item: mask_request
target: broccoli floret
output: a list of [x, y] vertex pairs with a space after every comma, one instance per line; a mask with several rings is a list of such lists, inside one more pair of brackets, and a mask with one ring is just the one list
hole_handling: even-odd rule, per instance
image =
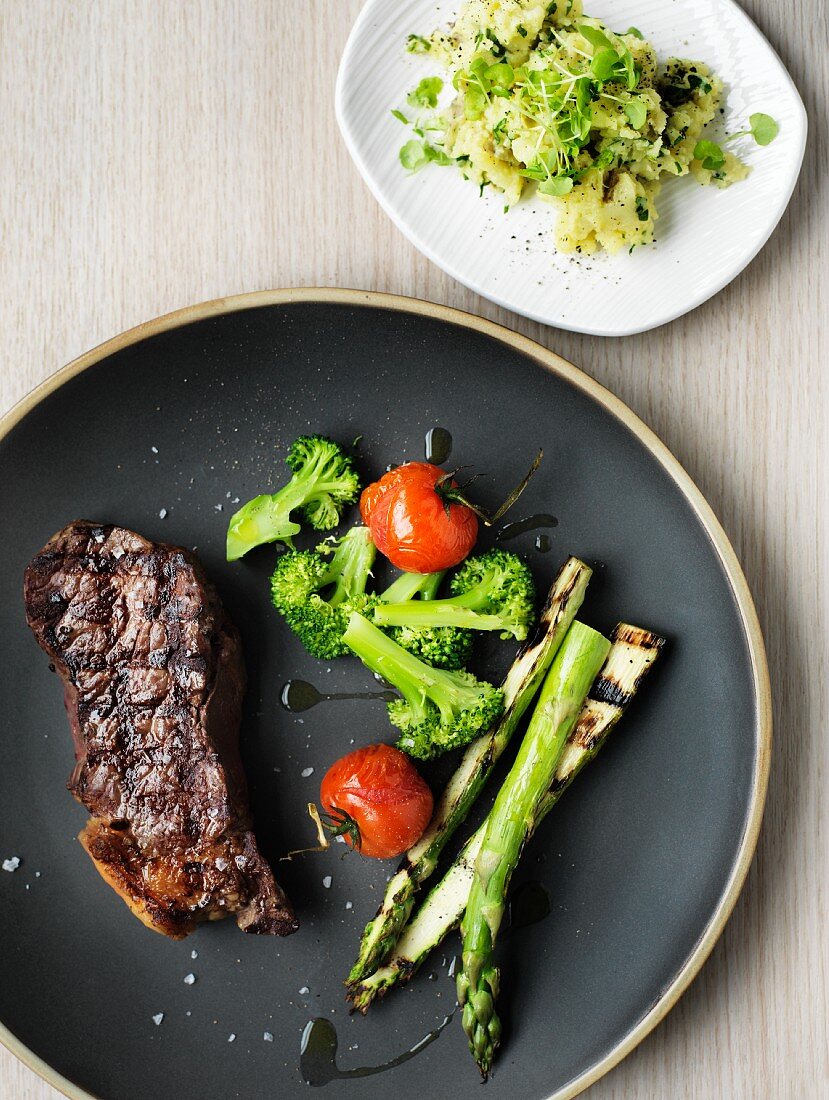
[[355, 527], [338, 540], [328, 540], [312, 551], [287, 551], [279, 560], [271, 578], [271, 597], [274, 605], [309, 652], [320, 659], [329, 660], [349, 652], [342, 638], [353, 610], [369, 613], [375, 598], [366, 594], [366, 584], [377, 552], [366, 527]]
[[[449, 626], [425, 627], [408, 625], [388, 628], [387, 633], [406, 650], [434, 667], [454, 670], [463, 668], [471, 657], [473, 635], [470, 630]], [[380, 601], [392, 603], [411, 600], [418, 596], [422, 600], [434, 600], [445, 572], [441, 571], [429, 574], [404, 573], [379, 597]]]
[[293, 474], [289, 483], [275, 493], [257, 496], [241, 507], [230, 520], [227, 535], [227, 561], [235, 561], [253, 548], [266, 543], [283, 542], [292, 547], [292, 539], [300, 531], [300, 525], [289, 517], [296, 510], [317, 530], [331, 530], [339, 523], [343, 507], [355, 501], [359, 492], [359, 479], [350, 456], [336, 443], [320, 435], [299, 437], [291, 446], [286, 461]]
[[426, 664], [405, 650], [362, 615], [356, 612], [351, 614], [343, 640], [368, 668], [379, 675], [400, 692], [402, 698], [387, 704], [390, 721], [402, 732], [397, 744], [404, 752], [421, 759], [430, 759], [446, 751], [463, 746], [490, 727], [502, 715], [504, 703], [503, 692], [488, 682], [480, 681], [468, 672], [437, 669]]
[[460, 567], [450, 582], [451, 598], [426, 601], [412, 599], [394, 603], [381, 602], [374, 608], [374, 623], [384, 627], [410, 627], [414, 628], [448, 626], [482, 630], [498, 630], [503, 638], [525, 639], [534, 621], [535, 589], [530, 569], [516, 554], [498, 549], [468, 559]]

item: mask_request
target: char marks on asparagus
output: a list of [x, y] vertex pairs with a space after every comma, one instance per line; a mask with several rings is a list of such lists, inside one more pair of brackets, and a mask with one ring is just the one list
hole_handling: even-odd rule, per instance
[[27, 621], [62, 679], [77, 761], [67, 787], [92, 815], [79, 838], [101, 874], [146, 926], [177, 939], [186, 936], [199, 922], [233, 914], [242, 930], [284, 936], [298, 927], [292, 908], [258, 849], [252, 829], [245, 778], [237, 745], [245, 680], [239, 637], [196, 557], [181, 548], [151, 542], [124, 528], [76, 521], [57, 533], [27, 567], [23, 586]]

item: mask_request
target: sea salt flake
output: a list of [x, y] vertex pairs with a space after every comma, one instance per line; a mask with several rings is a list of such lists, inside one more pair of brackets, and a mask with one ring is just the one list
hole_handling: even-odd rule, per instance
[[353, 902], [348, 900], [345, 904], [345, 909], [350, 911], [353, 907]]
[[236, 1034], [234, 1033], [230, 1033], [227, 1041], [230, 1043], [234, 1042], [236, 1038]]
[[303, 778], [307, 778], [311, 776], [314, 772], [314, 767], [307, 767], [301, 770], [301, 775]]
[[194, 949], [191, 952], [191, 959], [195, 959], [194, 960], [198, 958], [198, 951]]
[[310, 991], [308, 987], [307, 986], [303, 986], [297, 991], [301, 995], [307, 995]]
[[157, 447], [155, 446], [151, 446], [151, 452], [154, 454], [158, 454], [159, 452]]
[[2, 865], [2, 870], [9, 872], [13, 872], [17, 870], [21, 862], [20, 857], [15, 856], [3, 860]]
[[152, 1016], [153, 1021], [156, 1026], [160, 1026], [164, 1018], [164, 1012]]
[[328, 875], [323, 877], [322, 883], [325, 889], [329, 889], [332, 884], [332, 875]]
[[168, 512], [166, 508], [161, 508], [159, 512], [159, 518], [163, 520], [167, 517]]
[[184, 984], [192, 985], [196, 982], [196, 977], [194, 973], [189, 973], [183, 978]]
[[274, 1041], [274, 1037], [272, 1033], [266, 1030], [263, 1034], [263, 1041], [272, 1043]]

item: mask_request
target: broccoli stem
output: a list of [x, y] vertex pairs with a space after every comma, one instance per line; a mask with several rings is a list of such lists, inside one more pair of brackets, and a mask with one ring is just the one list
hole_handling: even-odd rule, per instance
[[494, 614], [483, 614], [459, 602], [466, 599], [466, 595], [442, 600], [434, 600], [426, 602], [418, 600], [376, 606], [374, 613], [374, 621], [381, 626], [435, 627], [441, 626], [465, 628], [486, 631], [504, 630], [504, 617]]
[[381, 601], [391, 603], [412, 600], [417, 594], [424, 600], [433, 600], [445, 572], [445, 570], [433, 573], [425, 574], [404, 572], [378, 597]]
[[412, 627], [451, 627], [473, 629], [484, 631], [512, 631], [504, 615], [492, 612], [492, 596], [497, 574], [491, 573], [463, 593], [442, 599], [432, 599], [427, 602], [401, 597], [391, 602], [385, 602], [375, 609], [374, 620], [379, 626]]
[[280, 541], [292, 546], [294, 537], [301, 529], [299, 524], [290, 519], [290, 511], [302, 502], [301, 494], [297, 496], [296, 501], [293, 505], [285, 494], [290, 485], [277, 493], [260, 495], [249, 501], [232, 516], [227, 532], [226, 555], [228, 561], [236, 561], [246, 554], [251, 548], [262, 544]]
[[[334, 552], [320, 588], [334, 584], [334, 590], [326, 601], [334, 608], [342, 603], [345, 599], [365, 593], [367, 584], [376, 555], [376, 549], [367, 528], [358, 526], [351, 529], [334, 545]], [[326, 544], [322, 544], [318, 551], [324, 553], [327, 549]]]
[[500, 1039], [501, 1027], [495, 1008], [500, 975], [493, 958], [494, 946], [506, 905], [506, 894], [510, 879], [525, 844], [534, 829], [545, 794], [553, 781], [557, 764], [589, 690], [610, 649], [610, 641], [580, 622], [572, 623], [543, 684], [531, 721], [512, 767], [487, 818], [479, 852], [475, 860], [473, 879], [461, 928], [463, 938], [462, 969], [457, 978], [458, 1001], [462, 1009], [462, 1021], [473, 1054], [485, 1078], [489, 1072]]
[[370, 670], [376, 673], [398, 690], [415, 713], [425, 717], [424, 701], [428, 698], [437, 706], [444, 721], [451, 723], [458, 709], [473, 705], [479, 694], [479, 688], [468, 685], [450, 672], [431, 667], [405, 650], [359, 613], [353, 612], [342, 640]]

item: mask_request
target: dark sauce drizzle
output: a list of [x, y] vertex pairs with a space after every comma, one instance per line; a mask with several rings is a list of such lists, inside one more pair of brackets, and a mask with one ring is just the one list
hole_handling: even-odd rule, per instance
[[396, 1067], [414, 1057], [436, 1040], [452, 1018], [453, 1013], [445, 1017], [436, 1028], [428, 1033], [409, 1049], [391, 1060], [380, 1065], [359, 1067], [349, 1070], [341, 1070], [336, 1063], [338, 1038], [335, 1026], [329, 1019], [323, 1017], [308, 1021], [302, 1036], [300, 1054], [300, 1071], [305, 1082], [312, 1086], [323, 1086], [336, 1079], [357, 1078], [377, 1074]]
[[553, 515], [546, 513], [538, 513], [504, 525], [498, 532], [497, 541], [506, 541], [524, 533], [537, 530], [541, 528], [555, 528], [558, 524], [558, 519]]
[[453, 441], [451, 433], [442, 427], [436, 426], [428, 431], [425, 436], [424, 445], [425, 458], [427, 462], [440, 465], [448, 459], [452, 451]]
[[535, 537], [534, 545], [536, 550], [541, 553], [548, 553], [552, 546], [551, 538], [545, 534], [540, 534]]
[[397, 698], [396, 694], [390, 690], [371, 692], [343, 693], [322, 693], [312, 684], [304, 680], [294, 679], [284, 684], [280, 697], [283, 707], [293, 713], [303, 712], [322, 702], [350, 699], [377, 699], [389, 702]]
[[511, 932], [539, 923], [551, 913], [551, 904], [549, 895], [546, 889], [540, 882], [530, 881], [521, 884], [512, 891], [508, 903], [508, 913], [509, 921], [506, 931]]

